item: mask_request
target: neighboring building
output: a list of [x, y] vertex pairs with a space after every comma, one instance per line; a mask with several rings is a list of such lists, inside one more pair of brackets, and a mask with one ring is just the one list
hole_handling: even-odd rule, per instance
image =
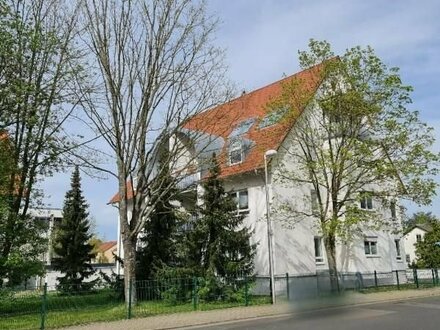
[[[305, 87], [302, 91], [312, 98], [317, 94], [321, 85], [319, 65], [241, 96], [225, 104], [203, 112], [189, 120], [182, 131], [182, 136], [178, 136], [170, 143], [183, 143], [195, 132], [207, 138], [196, 141], [194, 145], [188, 144], [187, 160], [197, 159], [189, 164], [183, 158], [177, 166], [190, 168], [184, 189], [189, 201], [193, 198], [192, 204], [197, 203], [197, 197], [204, 192], [198, 183], [208, 172], [207, 162], [214, 151], [218, 156], [222, 172], [221, 176], [226, 190], [237, 199], [237, 212], [245, 214], [245, 222], [254, 232], [253, 240], [258, 243], [255, 261], [255, 273], [266, 276], [269, 272], [268, 264], [266, 214], [266, 202], [264, 167], [264, 153], [272, 148], [279, 152], [272, 158], [269, 169], [269, 194], [272, 204], [280, 196], [301, 202], [312, 194], [311, 187], [306, 185], [288, 188], [271, 179], [280, 165], [289, 161], [285, 151], [295, 147], [289, 144], [289, 136], [294, 131], [296, 118], [280, 121], [274, 113], [268, 111], [267, 104], [282, 92], [282, 85], [296, 78], [303, 82]], [[348, 244], [338, 244], [337, 248], [338, 270], [346, 272], [363, 272], [401, 270], [406, 269], [403, 258], [404, 252], [400, 235], [394, 233], [401, 229], [400, 211], [393, 202], [390, 210], [373, 197], [367, 197], [360, 202], [359, 207], [369, 210], [376, 210], [378, 214], [392, 223], [393, 230], [367, 231]], [[316, 218], [310, 217], [297, 222], [290, 228], [281, 225], [274, 214], [274, 232], [275, 274], [310, 274], [328, 269], [325, 251], [322, 240], [318, 231]], [[305, 96], [302, 104], [298, 104], [299, 113], [314, 110], [307, 107]], [[120, 197], [116, 194], [109, 203], [117, 203]], [[311, 206], [304, 204], [300, 206], [308, 209], [313, 207], [313, 201]], [[187, 208], [184, 201], [182, 207]], [[118, 250], [123, 258], [122, 250]]]
[[48, 241], [46, 252], [42, 256], [41, 260], [43, 260], [46, 265], [50, 265], [53, 257], [53, 250], [52, 245], [53, 233], [56, 227], [61, 223], [63, 216], [62, 209], [56, 208], [33, 208], [28, 210], [27, 214], [32, 217], [37, 221], [41, 222], [44, 229], [43, 235]]
[[97, 249], [97, 253], [96, 257], [91, 261], [94, 263], [98, 263], [102, 264], [107, 263], [113, 263], [115, 262], [114, 253], [116, 256], [117, 250], [117, 241], [110, 241], [106, 242], [102, 242]]
[[416, 244], [424, 239], [425, 234], [432, 231], [432, 226], [426, 223], [422, 224], [417, 224], [405, 231], [403, 238], [406, 256], [405, 255], [405, 260], [408, 266], [413, 263], [417, 262], [416, 249]]

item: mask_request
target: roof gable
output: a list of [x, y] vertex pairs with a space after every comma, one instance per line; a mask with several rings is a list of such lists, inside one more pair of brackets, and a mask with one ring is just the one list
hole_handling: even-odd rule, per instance
[[[313, 67], [248, 93], [244, 93], [239, 97], [227, 103], [205, 111], [193, 117], [183, 125], [185, 129], [206, 133], [223, 139], [225, 143], [218, 152], [218, 157], [221, 168], [221, 177], [225, 177], [248, 172], [264, 167], [264, 151], [271, 149], [278, 149], [298, 117], [302, 112], [310, 99], [315, 93], [322, 81], [323, 63]], [[288, 115], [285, 120], [279, 120], [281, 116], [276, 114], [267, 106], [283, 94], [283, 86], [291, 83], [296, 84], [302, 94], [301, 101], [295, 102], [296, 115]], [[229, 165], [229, 144], [235, 139], [242, 139], [250, 148], [243, 150], [246, 154], [242, 163]]]

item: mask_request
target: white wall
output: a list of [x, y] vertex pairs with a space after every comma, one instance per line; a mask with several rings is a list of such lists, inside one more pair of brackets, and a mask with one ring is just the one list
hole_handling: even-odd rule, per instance
[[417, 227], [413, 229], [405, 235], [403, 239], [405, 248], [406, 255], [409, 255], [409, 258], [408, 263], [416, 262], [417, 261], [416, 250], [415, 244], [417, 243], [417, 235], [421, 235], [421, 239], [423, 240], [426, 233], [427, 232]]

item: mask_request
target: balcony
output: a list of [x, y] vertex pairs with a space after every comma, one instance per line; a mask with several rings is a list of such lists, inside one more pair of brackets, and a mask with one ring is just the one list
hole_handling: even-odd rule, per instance
[[199, 172], [185, 175], [184, 174], [181, 178], [177, 179], [177, 188], [182, 191], [193, 190], [196, 188], [196, 185], [199, 180], [200, 176]]

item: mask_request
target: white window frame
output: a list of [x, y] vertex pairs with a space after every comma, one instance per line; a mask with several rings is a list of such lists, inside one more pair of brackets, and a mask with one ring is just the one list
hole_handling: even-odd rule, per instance
[[[360, 209], [369, 211], [374, 210], [374, 204], [373, 197], [371, 193], [372, 192], [365, 192], [361, 193], [359, 204]], [[363, 206], [362, 204], [364, 204], [364, 208]]]
[[394, 242], [395, 242], [396, 256], [396, 260], [401, 261], [402, 259], [402, 252], [400, 239], [395, 239]]
[[322, 241], [323, 241], [322, 237], [316, 236], [314, 238], [314, 250], [315, 260], [316, 264], [323, 264], [324, 262], [324, 258]]
[[[235, 198], [237, 211], [239, 213], [249, 213], [249, 194], [248, 189], [240, 189], [242, 190], [233, 191], [228, 193], [234, 200]], [[240, 194], [244, 194], [242, 193], [246, 193], [247, 197], [247, 207], [245, 208], [240, 207]]]
[[[365, 237], [364, 240], [364, 252], [367, 257], [377, 257], [379, 256], [378, 249], [378, 244], [377, 237]], [[367, 249], [368, 246], [368, 251]]]
[[[243, 161], [243, 146], [242, 141], [241, 141], [238, 139], [231, 141], [229, 147], [229, 164], [232, 165], [241, 164]], [[237, 153], [235, 152], [239, 152], [240, 156], [240, 160], [236, 162], [233, 162], [232, 157], [233, 153]]]

